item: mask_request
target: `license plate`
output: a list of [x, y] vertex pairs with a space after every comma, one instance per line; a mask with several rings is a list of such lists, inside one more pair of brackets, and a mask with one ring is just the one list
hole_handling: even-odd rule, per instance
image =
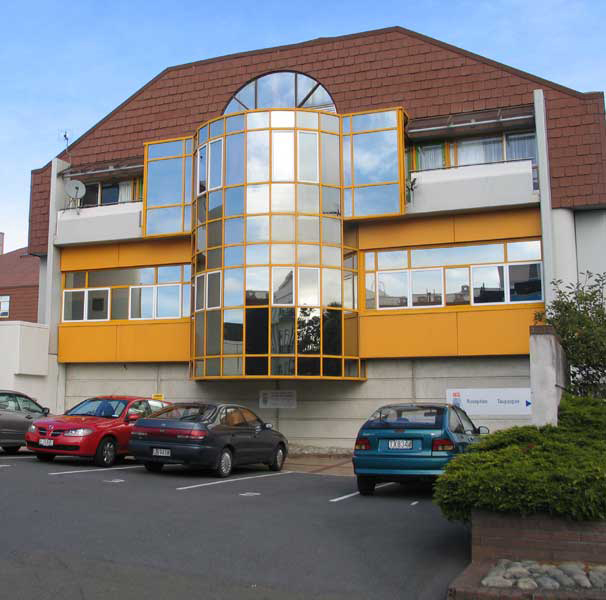
[[153, 448], [152, 451], [152, 456], [170, 457], [171, 455], [171, 450], [169, 449], [165, 449]]
[[50, 439], [40, 439], [39, 441], [39, 445], [41, 446], [50, 447], [54, 445], [54, 440]]
[[411, 449], [412, 447], [412, 440], [389, 440], [388, 443], [388, 448], [391, 449]]

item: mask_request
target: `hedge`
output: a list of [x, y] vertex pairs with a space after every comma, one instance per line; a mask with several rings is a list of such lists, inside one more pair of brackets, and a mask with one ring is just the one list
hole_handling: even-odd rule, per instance
[[451, 461], [436, 482], [434, 500], [448, 519], [470, 521], [472, 509], [523, 515], [540, 513], [580, 520], [606, 520], [606, 401], [593, 398], [569, 397], [563, 398], [559, 411], [559, 427], [516, 427], [491, 434]]

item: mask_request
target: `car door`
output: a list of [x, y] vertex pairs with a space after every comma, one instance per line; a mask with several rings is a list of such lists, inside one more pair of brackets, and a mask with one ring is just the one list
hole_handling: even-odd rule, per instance
[[119, 450], [124, 452], [128, 449], [131, 433], [136, 420], [130, 420], [128, 415], [137, 415], [141, 418], [148, 416], [152, 412], [146, 399], [133, 402], [126, 407], [122, 420], [123, 422], [116, 428], [115, 433], [118, 440]]
[[271, 430], [267, 429], [257, 415], [250, 410], [245, 408], [240, 408], [241, 412], [252, 430], [251, 448], [255, 462], [267, 462], [272, 460], [275, 441], [275, 435]]
[[235, 461], [240, 464], [248, 464], [255, 461], [253, 446], [253, 438], [254, 430], [246, 421], [243, 415], [238, 407], [226, 407], [223, 417], [223, 423], [227, 430], [226, 432], [235, 450]]
[[463, 428], [465, 432], [465, 440], [467, 445], [479, 441], [479, 433], [476, 427], [471, 420], [465, 411], [458, 407], [454, 407], [463, 425]]
[[24, 442], [25, 434], [32, 423], [37, 419], [42, 418], [45, 414], [44, 409], [30, 398], [22, 395], [16, 396], [19, 406], [21, 415], [23, 415], [23, 419], [21, 424], [22, 430], [22, 438]]
[[456, 411], [455, 407], [450, 407], [448, 411], [448, 427], [452, 438], [458, 451], [465, 451], [468, 445], [467, 435], [465, 433], [465, 429], [457, 411]]
[[11, 393], [0, 393], [0, 420], [2, 429], [0, 433], [0, 440], [3, 445], [16, 444], [24, 444], [25, 432], [32, 421], [27, 419], [25, 415], [21, 410], [18, 400], [18, 395]]

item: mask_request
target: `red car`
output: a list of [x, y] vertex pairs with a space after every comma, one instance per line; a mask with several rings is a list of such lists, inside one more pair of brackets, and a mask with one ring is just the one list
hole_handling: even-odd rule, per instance
[[40, 461], [49, 462], [57, 456], [76, 456], [90, 458], [100, 467], [110, 467], [121, 457], [128, 453], [128, 446], [133, 425], [137, 419], [148, 416], [171, 403], [147, 398], [127, 396], [100, 396], [85, 400], [68, 411], [64, 415], [38, 419], [30, 427], [26, 435], [27, 448], [34, 452]]

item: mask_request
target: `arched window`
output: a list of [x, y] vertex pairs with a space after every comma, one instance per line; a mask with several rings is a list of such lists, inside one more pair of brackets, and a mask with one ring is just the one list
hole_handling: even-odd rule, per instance
[[249, 110], [267, 108], [305, 108], [329, 111], [336, 111], [335, 106], [331, 97], [325, 88], [315, 80], [304, 74], [283, 71], [264, 75], [250, 82], [238, 91], [232, 98], [225, 109], [224, 114], [234, 113]]

